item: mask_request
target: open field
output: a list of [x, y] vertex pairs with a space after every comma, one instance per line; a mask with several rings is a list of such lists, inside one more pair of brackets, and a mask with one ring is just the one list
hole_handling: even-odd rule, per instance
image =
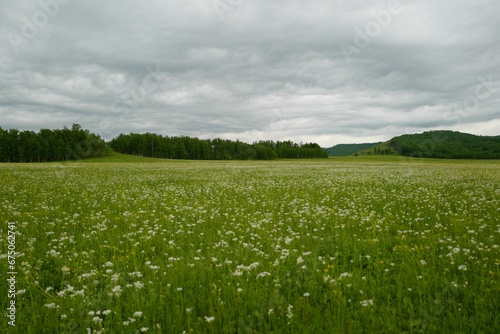
[[[38, 164], [0, 164], [1, 250], [1, 307], [5, 311], [12, 299], [8, 297], [7, 272], [16, 271], [15, 328], [8, 325], [9, 318], [3, 316], [0, 325], [2, 331], [12, 333], [374, 333], [500, 333], [500, 161], [464, 161], [418, 160], [395, 157], [351, 157], [309, 161], [237, 162], [167, 161], [115, 155], [85, 162]], [[14, 268], [8, 268], [8, 230], [16, 230]]]

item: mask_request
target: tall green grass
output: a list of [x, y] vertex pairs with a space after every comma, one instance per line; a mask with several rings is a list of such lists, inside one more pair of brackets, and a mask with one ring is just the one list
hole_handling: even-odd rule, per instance
[[[7, 253], [7, 222], [15, 222], [17, 230], [17, 316], [15, 328], [10, 328], [5, 317], [0, 325], [5, 332], [20, 333], [364, 333], [495, 333], [500, 331], [500, 248], [500, 163], [398, 160], [397, 156], [372, 159], [359, 157], [330, 159], [326, 161], [224, 162], [145, 161], [141, 158], [116, 155], [110, 158], [62, 164], [0, 165], [0, 203], [2, 211], [1, 254]], [[6, 280], [2, 279], [0, 285], [2, 309], [7, 309]], [[7, 258], [1, 255], [2, 274], [7, 272]]]

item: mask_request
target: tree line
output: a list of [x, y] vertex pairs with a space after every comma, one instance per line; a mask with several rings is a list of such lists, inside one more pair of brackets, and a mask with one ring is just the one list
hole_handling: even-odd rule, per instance
[[500, 136], [481, 136], [451, 131], [429, 131], [421, 134], [405, 135], [393, 138], [390, 142], [390, 146], [394, 148], [401, 155], [413, 157], [450, 159], [500, 159]]
[[127, 135], [121, 134], [109, 142], [110, 147], [115, 151], [120, 153], [154, 158], [177, 159], [210, 160], [271, 160], [281, 158], [297, 159], [306, 158], [327, 158], [327, 153], [316, 143], [297, 144], [290, 141], [261, 141], [250, 144], [236, 140], [236, 141], [218, 138], [214, 139], [202, 139], [185, 136], [176, 136], [172, 137], [149, 133], [141, 134], [132, 133]]
[[70, 129], [66, 127], [54, 130], [46, 129], [42, 129], [37, 133], [33, 131], [20, 131], [15, 129], [5, 130], [0, 127], [0, 162], [48, 162], [55, 161], [76, 160], [109, 154], [110, 150], [105, 141], [98, 135], [91, 133], [87, 130], [82, 129], [80, 125], [74, 124]]

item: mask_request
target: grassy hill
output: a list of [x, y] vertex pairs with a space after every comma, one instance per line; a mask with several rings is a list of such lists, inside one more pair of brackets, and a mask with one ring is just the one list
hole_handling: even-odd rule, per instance
[[364, 143], [362, 144], [339, 144], [332, 147], [328, 148], [325, 149], [329, 156], [347, 156], [352, 155], [358, 152], [375, 146], [381, 143]]
[[86, 159], [77, 161], [75, 162], [82, 163], [139, 163], [154, 163], [167, 162], [171, 160], [157, 158], [153, 158], [138, 156], [123, 154], [114, 151], [109, 154], [104, 156], [91, 158]]

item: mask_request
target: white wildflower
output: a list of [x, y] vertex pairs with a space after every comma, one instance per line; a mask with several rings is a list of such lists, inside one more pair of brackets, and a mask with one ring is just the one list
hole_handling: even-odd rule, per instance
[[365, 300], [360, 302], [361, 306], [365, 307], [370, 306], [372, 306], [374, 304], [373, 299], [368, 299], [370, 300]]
[[144, 285], [142, 282], [138, 281], [136, 282], [133, 283], [133, 284], [136, 289], [141, 289], [145, 286]]
[[345, 272], [343, 273], [339, 276], [339, 280], [344, 278], [345, 277], [352, 277], [352, 273], [351, 275], [349, 272]]
[[54, 304], [56, 303], [51, 303], [49, 304], [45, 304], [44, 306], [50, 309], [54, 309], [58, 308], [58, 305]]
[[243, 274], [243, 272], [239, 269], [238, 269], [233, 272], [233, 276], [242, 276]]
[[58, 252], [53, 249], [52, 249], [48, 252], [47, 253], [48, 255], [52, 257], [58, 257], [60, 254], [60, 252]]
[[272, 275], [268, 272], [262, 272], [258, 274], [256, 278], [260, 278], [263, 277]]
[[79, 290], [75, 291], [74, 290], [74, 294], [70, 296], [72, 298], [76, 296], [80, 296], [84, 297], [85, 293], [84, 289]]
[[113, 286], [112, 293], [108, 294], [111, 295], [120, 296], [123, 291], [122, 287], [119, 285], [118, 285], [114, 287]]

